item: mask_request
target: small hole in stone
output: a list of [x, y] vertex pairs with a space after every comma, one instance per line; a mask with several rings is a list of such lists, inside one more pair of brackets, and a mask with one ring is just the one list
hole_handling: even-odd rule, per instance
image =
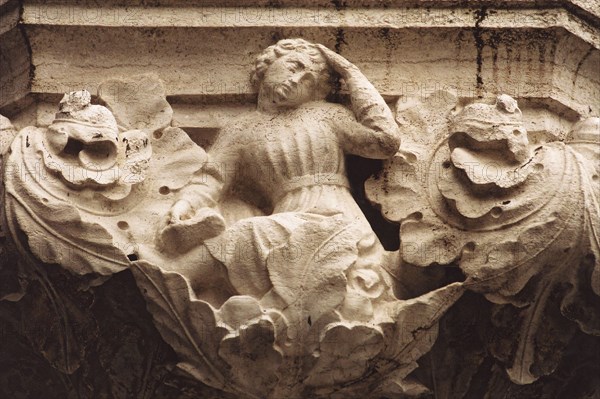
[[597, 174], [595, 174], [592, 176], [592, 180], [594, 181], [598, 181], [599, 177]]
[[44, 203], [48, 203], [50, 201], [46, 198], [42, 198], [42, 202]]
[[444, 161], [442, 164], [443, 168], [447, 169], [451, 167], [451, 162], [449, 161]]
[[163, 132], [161, 131], [157, 131], [153, 133], [153, 137], [156, 139], [160, 139], [163, 135]]
[[513, 135], [518, 136], [521, 134], [521, 131], [516, 129], [514, 130], [513, 131]]
[[570, 247], [568, 247], [563, 250], [564, 253], [568, 253], [570, 251]]
[[128, 254], [127, 257], [130, 261], [135, 261], [139, 259], [137, 255], [138, 254], [132, 253], [134, 254]]
[[511, 203], [511, 201], [509, 200], [504, 201], [502, 203], [503, 205], [507, 205]]
[[469, 242], [465, 244], [463, 248], [465, 252], [473, 252], [475, 250], [476, 246], [477, 245], [473, 242]]
[[166, 186], [161, 186], [159, 189], [159, 193], [163, 195], [166, 195], [170, 193], [170, 189]]
[[420, 212], [414, 212], [408, 216], [408, 219], [419, 221], [423, 219], [423, 214]]
[[534, 165], [533, 168], [535, 172], [540, 172], [544, 169], [544, 165], [542, 164], [538, 163]]
[[125, 230], [129, 228], [129, 226], [127, 222], [123, 221], [119, 221], [117, 224], [118, 228], [122, 230]]
[[407, 153], [409, 152], [405, 153], [404, 153], [406, 160], [410, 163], [415, 163], [417, 160], [417, 156], [411, 153]]
[[77, 155], [82, 151], [84, 146], [82, 142], [78, 140], [73, 138], [69, 138], [66, 145], [65, 146], [62, 151], [64, 153], [70, 155]]
[[493, 209], [492, 207], [491, 213], [492, 217], [497, 218], [501, 216], [503, 212], [502, 208], [498, 207], [494, 207]]

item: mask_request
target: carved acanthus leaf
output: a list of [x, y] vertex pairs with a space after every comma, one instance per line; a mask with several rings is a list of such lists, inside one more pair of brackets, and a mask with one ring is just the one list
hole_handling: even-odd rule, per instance
[[[217, 308], [200, 299], [191, 288], [189, 280], [178, 273], [165, 271], [144, 261], [135, 262], [133, 270], [140, 288], [147, 300], [159, 332], [181, 357], [180, 369], [210, 385], [246, 397], [261, 397], [276, 398], [303, 395], [313, 397], [363, 397], [377, 385], [382, 393], [391, 395], [402, 386], [409, 373], [416, 368], [416, 360], [428, 351], [436, 340], [438, 320], [463, 292], [462, 283], [456, 283], [409, 301], [389, 300], [385, 287], [387, 283], [359, 259], [361, 231], [354, 224], [335, 216], [313, 216], [291, 232], [281, 237], [281, 243], [267, 256], [272, 287], [260, 301], [248, 295], [234, 295]], [[359, 321], [343, 316], [360, 317], [355, 313], [346, 313], [357, 307], [366, 308]], [[421, 391], [414, 387], [406, 391]]]
[[[300, 226], [290, 237], [284, 245], [274, 249], [267, 261], [270, 279], [273, 285], [272, 292], [268, 293], [265, 300], [271, 302], [275, 300], [273, 296], [280, 298], [284, 316], [288, 322], [289, 336], [295, 338], [292, 343], [300, 348], [315, 344], [307, 342], [308, 337], [319, 338], [314, 334], [308, 334], [312, 323], [317, 323], [333, 309], [337, 309], [344, 300], [347, 282], [345, 271], [356, 261], [358, 254], [357, 245], [361, 235], [361, 228], [356, 224], [350, 224], [342, 218], [323, 218], [318, 223], [307, 223]], [[307, 246], [307, 242], [319, 244]]]
[[134, 264], [132, 270], [136, 278], [136, 282], [144, 295], [149, 299], [148, 306], [153, 316], [155, 323], [165, 340], [175, 347], [181, 358], [180, 367], [208, 385], [224, 388], [229, 384], [222, 371], [218, 369], [219, 365], [224, 369], [223, 361], [219, 359], [217, 349], [221, 340], [227, 333], [226, 329], [218, 326], [215, 317], [215, 309], [205, 302], [197, 299], [183, 276], [173, 272], [164, 272], [159, 268], [147, 262], [139, 261]]
[[80, 210], [76, 208], [68, 201], [53, 194], [51, 185], [57, 183], [57, 178], [40, 170], [40, 164], [28, 149], [34, 139], [34, 131], [24, 129], [11, 145], [12, 153], [10, 158], [6, 161], [4, 174], [5, 188], [4, 204], [6, 215], [13, 238], [21, 231], [26, 234], [28, 247], [42, 262], [60, 264], [78, 274], [95, 273], [103, 275], [110, 275], [128, 267], [129, 261], [121, 249], [113, 245], [113, 237], [104, 227], [97, 223], [84, 220]]
[[[528, 143], [518, 107], [505, 108], [501, 95], [495, 106], [483, 104], [468, 105], [456, 113], [441, 98], [449, 98], [435, 93], [422, 102], [414, 102], [407, 106], [399, 103], [397, 120], [423, 130], [404, 141], [403, 148], [386, 166], [382, 175], [367, 182], [367, 191], [372, 200], [380, 204], [386, 217], [401, 223], [401, 255], [404, 262], [420, 266], [457, 264], [466, 276], [465, 286], [484, 295], [498, 306], [497, 314], [513, 313], [503, 344], [497, 342], [491, 346], [505, 349], [492, 351], [506, 364], [511, 380], [521, 384], [530, 383], [554, 370], [561, 358], [558, 354], [572, 335], [574, 325], [566, 324], [560, 313], [576, 322], [582, 331], [597, 335], [600, 318], [598, 291], [599, 258], [598, 243], [598, 151], [591, 148], [599, 143], [596, 117], [585, 139], [568, 143], [554, 142], [536, 145]], [[563, 329], [549, 336], [545, 329], [549, 323]], [[555, 351], [546, 350], [547, 342], [555, 343]], [[583, 135], [576, 126], [573, 134], [575, 139]], [[514, 329], [514, 316], [520, 320], [520, 328]], [[497, 316], [497, 327], [501, 328], [503, 317]], [[451, 121], [447, 126], [439, 119]]]
[[102, 82], [98, 89], [99, 97], [113, 113], [122, 130], [139, 129], [151, 133], [160, 131], [170, 125], [173, 113], [172, 108], [166, 100], [166, 91], [163, 83], [156, 74], [143, 74], [122, 78], [116, 78]]

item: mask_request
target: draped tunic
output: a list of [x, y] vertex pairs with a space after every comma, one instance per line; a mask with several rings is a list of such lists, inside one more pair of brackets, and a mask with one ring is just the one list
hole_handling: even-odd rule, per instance
[[[290, 233], [300, 224], [339, 213], [350, 222], [359, 222], [370, 242], [378, 242], [367, 220], [351, 195], [345, 168], [345, 154], [350, 153], [370, 158], [383, 159], [392, 156], [400, 144], [394, 129], [387, 128], [388, 119], [376, 116], [358, 123], [351, 111], [340, 105], [322, 102], [306, 103], [297, 108], [273, 114], [254, 112], [242, 117], [223, 129], [209, 152], [209, 159], [194, 177], [190, 185], [183, 190], [180, 197], [189, 201], [195, 209], [217, 206], [225, 193], [241, 185], [259, 194], [268, 201], [271, 215], [242, 220], [229, 227], [221, 238], [223, 245], [234, 246], [238, 243], [253, 247], [253, 251], [245, 251], [244, 259], [225, 259], [224, 252], [217, 256], [228, 268], [232, 283], [240, 293], [262, 296], [269, 288], [270, 284], [264, 263], [271, 249], [285, 242]], [[228, 254], [236, 252], [227, 249]]]
[[400, 142], [381, 120], [377, 117], [358, 123], [352, 113], [341, 105], [315, 101], [294, 109], [271, 115], [255, 112], [242, 117], [223, 129], [209, 153], [209, 158], [180, 197], [187, 200], [196, 208], [215, 206], [226, 192], [237, 183], [256, 191], [266, 198], [270, 205], [273, 213], [291, 212], [330, 213], [334, 211], [354, 220], [367, 222], [351, 195], [345, 169], [345, 154], [349, 153], [369, 158], [384, 159], [394, 155]]

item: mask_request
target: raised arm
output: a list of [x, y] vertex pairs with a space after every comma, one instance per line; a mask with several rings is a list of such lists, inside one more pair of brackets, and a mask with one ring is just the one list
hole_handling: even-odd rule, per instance
[[342, 109], [336, 109], [330, 119], [341, 136], [345, 151], [354, 154], [369, 158], [383, 159], [388, 158], [396, 153], [400, 145], [400, 133], [391, 111], [379, 93], [357, 67], [338, 54], [321, 45], [317, 45], [330, 65], [345, 81], [350, 91], [351, 101], [354, 118]]

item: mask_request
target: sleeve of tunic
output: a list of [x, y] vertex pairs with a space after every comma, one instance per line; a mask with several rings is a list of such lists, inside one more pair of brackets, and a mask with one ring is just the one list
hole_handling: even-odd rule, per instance
[[378, 159], [386, 159], [392, 156], [398, 151], [400, 143], [399, 128], [386, 112], [372, 108], [364, 111], [360, 121], [357, 120], [352, 111], [340, 106], [335, 106], [330, 110], [328, 119], [336, 131], [345, 152], [367, 158]]

